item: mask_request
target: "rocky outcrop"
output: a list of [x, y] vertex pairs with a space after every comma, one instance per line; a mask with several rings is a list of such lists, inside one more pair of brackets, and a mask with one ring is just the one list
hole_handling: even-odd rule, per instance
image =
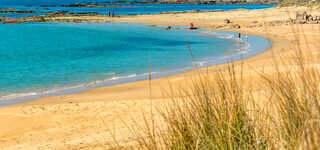
[[40, 5], [40, 7], [56, 7], [56, 4], [52, 4], [54, 5]]
[[132, 0], [134, 1], [126, 0], [118, 0], [114, 1], [104, 2], [105, 3], [128, 3], [132, 4], [139, 3], [176, 3], [188, 3], [205, 4], [264, 4], [277, 3], [280, 1], [278, 0], [156, 0], [144, 1]]
[[59, 11], [55, 11], [54, 14], [59, 15], [64, 15], [69, 12], [65, 10], [57, 10]]
[[233, 28], [238, 29], [242, 28], [241, 27], [239, 24], [235, 24], [234, 26], [233, 24]]
[[291, 23], [296, 24], [319, 24], [320, 22], [320, 16], [312, 16], [311, 14], [307, 14], [306, 12], [301, 13], [297, 12], [296, 15], [295, 19], [291, 19]]
[[59, 10], [55, 11], [49, 11], [41, 12], [39, 13], [46, 14], [50, 14], [63, 15], [68, 13], [68, 11], [64, 10]]
[[72, 15], [79, 16], [92, 16], [101, 15], [97, 12], [87, 12], [85, 13], [75, 13]]
[[63, 5], [63, 7], [121, 7], [121, 5], [114, 5], [104, 4], [90, 3], [86, 4], [76, 3], [75, 4]]
[[228, 24], [232, 22], [228, 19], [226, 19], [225, 18], [224, 23]]
[[35, 11], [31, 10], [24, 10], [20, 9], [8, 8], [2, 8], [1, 10], [0, 8], [0, 13], [35, 13]]

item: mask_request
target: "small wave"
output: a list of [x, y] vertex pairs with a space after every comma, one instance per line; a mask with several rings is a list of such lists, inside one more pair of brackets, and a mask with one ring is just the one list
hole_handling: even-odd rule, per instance
[[[45, 95], [58, 92], [62, 92], [68, 90], [83, 88], [101, 84], [105, 83], [109, 81], [117, 80], [127, 78], [133, 78], [139, 76], [140, 76], [136, 74], [136, 73], [125, 76], [118, 76], [101, 80], [98, 80], [87, 83], [83, 83], [78, 85], [65, 87], [52, 89], [50, 90], [46, 90], [34, 92], [24, 93], [14, 93], [6, 95], [0, 95], [0, 100], [8, 100], [18, 98], [28, 97], [33, 96], [41, 95]], [[145, 73], [143, 74], [140, 75], [143, 76], [147, 75], [149, 73]], [[112, 73], [110, 74], [114, 74], [116, 73]], [[156, 72], [151, 72], [154, 73]]]
[[203, 66], [209, 62], [207, 61], [198, 61], [193, 63], [195, 64], [193, 65], [202, 66]]
[[107, 81], [112, 80], [116, 80], [126, 78], [132, 78], [138, 76], [135, 72], [134, 74], [132, 74], [125, 76], [116, 76], [109, 79], [104, 80], [104, 82]]
[[122, 78], [120, 77], [113, 77], [109, 80], [116, 80]]
[[235, 38], [234, 35], [230, 34], [220, 34], [216, 32], [212, 31], [202, 31], [199, 33], [209, 35], [219, 38], [228, 39], [234, 39]]
[[136, 77], [138, 75], [136, 74], [133, 74], [126, 76], [130, 78], [132, 77]]
[[18, 93], [12, 94], [1, 96], [0, 95], [0, 100], [5, 100], [19, 97], [34, 96], [35, 96], [39, 93], [33, 92], [29, 93]]

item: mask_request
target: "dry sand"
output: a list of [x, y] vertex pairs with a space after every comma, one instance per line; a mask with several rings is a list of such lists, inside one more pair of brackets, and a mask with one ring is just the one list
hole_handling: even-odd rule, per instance
[[[106, 149], [112, 142], [111, 133], [122, 140], [129, 140], [124, 142], [130, 142], [130, 135], [127, 127], [136, 123], [132, 120], [141, 120], [141, 114], [148, 114], [151, 107], [151, 101], [149, 97], [149, 81], [139, 81], [128, 83], [92, 89], [79, 93], [47, 97], [37, 99], [9, 106], [0, 107], [0, 150], [12, 150], [21, 149], [25, 150], [42, 149], [68, 150], [73, 149]], [[271, 73], [275, 71], [273, 63], [276, 60], [282, 60], [288, 63], [292, 58], [291, 56], [298, 47], [307, 55], [316, 59], [309, 60], [310, 66], [314, 67], [318, 67], [318, 57], [320, 53], [320, 24], [315, 24], [293, 25], [285, 23], [289, 18], [294, 16], [296, 12], [306, 10], [313, 14], [320, 15], [320, 10], [315, 9], [299, 8], [292, 7], [290, 8], [274, 8], [262, 10], [238, 10], [219, 12], [184, 13], [170, 14], [160, 14], [148, 15], [126, 16], [111, 18], [105, 16], [93, 17], [67, 17], [65, 16], [54, 18], [56, 20], [64, 20], [75, 19], [95, 21], [135, 22], [153, 25], [187, 25], [192, 22], [199, 27], [211, 30], [219, 30], [234, 31], [264, 36], [273, 42], [273, 46], [265, 52], [244, 60], [235, 62], [235, 64], [244, 63], [245, 74], [245, 78], [252, 81], [259, 80], [256, 70], [263, 70], [267, 73]], [[169, 88], [169, 83], [175, 87], [184, 86], [188, 80], [200, 73], [208, 72], [211, 73], [223, 69], [227, 65], [217, 65], [194, 70], [188, 72], [156, 79], [152, 80], [152, 106], [159, 107], [170, 100], [162, 93]], [[295, 66], [289, 65], [279, 64], [280, 70], [286, 70]], [[232, 24], [225, 24], [223, 20], [227, 18], [231, 20]], [[242, 28], [238, 29], [231, 27], [235, 24], [239, 24]], [[252, 84], [251, 86], [258, 90], [260, 85]]]

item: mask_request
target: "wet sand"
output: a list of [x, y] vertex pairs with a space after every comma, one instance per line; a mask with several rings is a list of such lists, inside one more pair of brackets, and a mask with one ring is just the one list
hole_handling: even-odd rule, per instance
[[[130, 135], [126, 126], [130, 126], [136, 123], [132, 119], [139, 121], [143, 112], [148, 113], [151, 107], [151, 102], [153, 107], [160, 107], [171, 100], [163, 93], [172, 86], [176, 89], [179, 87], [185, 87], [192, 78], [202, 73], [211, 73], [224, 70], [227, 65], [223, 64], [193, 70], [187, 72], [151, 80], [151, 88], [152, 102], [149, 96], [149, 81], [139, 81], [105, 87], [90, 89], [86, 91], [72, 94], [46, 97], [33, 100], [9, 106], [0, 107], [0, 149], [6, 150], [21, 149], [25, 150], [32, 149], [104, 149], [110, 145], [113, 141], [109, 131], [112, 131], [116, 138], [120, 138], [125, 142], [130, 141]], [[273, 74], [275, 71], [273, 62], [279, 60], [287, 62], [293, 59], [293, 55], [297, 49], [301, 49], [306, 56], [311, 58], [308, 64], [312, 67], [318, 67], [320, 50], [319, 48], [320, 34], [320, 24], [315, 24], [293, 25], [286, 22], [295, 15], [296, 11], [307, 11], [313, 14], [320, 15], [320, 9], [310, 11], [308, 8], [292, 8], [273, 8], [262, 10], [237, 10], [217, 12], [184, 13], [125, 16], [112, 18], [105, 16], [72, 17], [62, 16], [50, 19], [57, 20], [70, 20], [74, 19], [86, 21], [99, 22], [111, 21], [118, 22], [131, 22], [155, 25], [187, 25], [192, 22], [198, 27], [210, 30], [219, 30], [240, 32], [243, 34], [252, 34], [262, 36], [271, 40], [273, 44], [272, 47], [265, 52], [243, 60], [234, 62], [238, 70], [243, 63], [244, 74], [244, 78], [252, 83], [257, 83], [261, 82], [256, 70], [262, 70], [266, 73]], [[294, 65], [282, 64], [278, 64], [281, 71], [294, 67]], [[254, 89], [259, 90], [259, 84], [247, 84]], [[230, 25], [223, 22], [227, 18], [231, 20]], [[234, 28], [234, 25], [240, 25], [240, 29]]]

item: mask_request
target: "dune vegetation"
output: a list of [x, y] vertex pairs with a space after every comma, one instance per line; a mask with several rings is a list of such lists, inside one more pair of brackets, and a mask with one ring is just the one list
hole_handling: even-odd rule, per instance
[[[274, 68], [278, 70], [277, 73], [269, 74], [260, 71], [256, 71], [260, 76], [259, 82], [253, 83], [243, 78], [245, 70], [242, 69], [230, 63], [226, 70], [212, 74], [200, 74], [191, 81], [189, 87], [185, 88], [173, 88], [166, 92], [167, 96], [171, 96], [172, 101], [163, 108], [156, 109], [162, 116], [156, 120], [152, 114], [146, 115], [144, 126], [130, 127], [135, 139], [137, 146], [129, 149], [142, 149], [155, 150], [159, 149], [182, 150], [189, 150], [220, 149], [218, 150], [249, 149], [259, 150], [268, 149], [308, 149], [317, 150], [320, 146], [320, 72], [318, 67], [311, 67], [307, 65], [306, 59], [302, 55], [301, 50], [297, 50], [295, 64], [295, 68], [285, 71], [280, 71], [276, 64], [284, 62], [276, 62]], [[259, 85], [259, 90], [250, 88], [251, 84]]]

